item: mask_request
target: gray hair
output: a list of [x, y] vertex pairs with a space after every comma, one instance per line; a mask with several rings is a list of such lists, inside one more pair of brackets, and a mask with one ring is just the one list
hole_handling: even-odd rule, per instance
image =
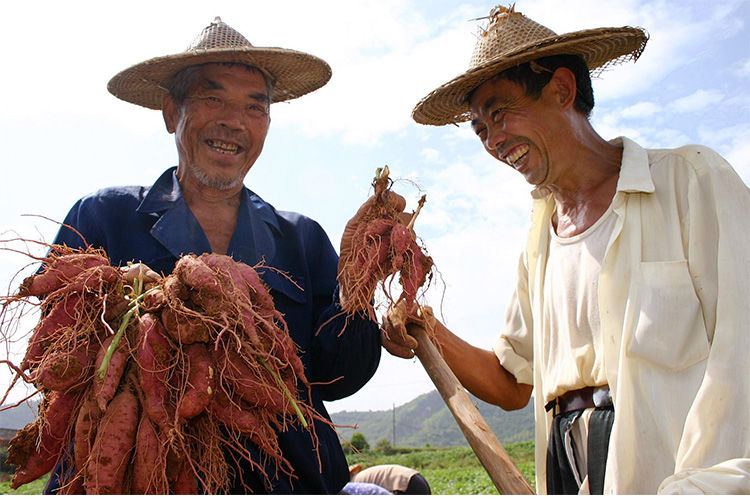
[[[193, 65], [183, 69], [176, 73], [170, 81], [166, 89], [168, 93], [178, 106], [182, 105], [187, 97], [189, 91], [197, 81], [204, 67], [211, 63], [205, 63], [203, 64]], [[274, 81], [271, 75], [260, 68], [241, 63], [227, 62], [217, 63], [219, 64], [233, 66], [240, 66], [245, 68], [249, 71], [261, 74], [266, 84], [269, 99], [269, 103], [273, 102]]]

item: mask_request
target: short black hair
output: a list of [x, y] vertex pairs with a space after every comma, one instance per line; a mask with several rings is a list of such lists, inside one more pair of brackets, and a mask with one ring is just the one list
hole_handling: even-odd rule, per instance
[[590, 73], [586, 63], [582, 57], [576, 55], [560, 54], [541, 58], [512, 67], [501, 72], [494, 77], [509, 80], [522, 86], [528, 96], [538, 99], [541, 95], [542, 90], [550, 81], [555, 70], [561, 67], [565, 67], [572, 71], [575, 76], [577, 92], [573, 107], [589, 119], [594, 105], [594, 99]]

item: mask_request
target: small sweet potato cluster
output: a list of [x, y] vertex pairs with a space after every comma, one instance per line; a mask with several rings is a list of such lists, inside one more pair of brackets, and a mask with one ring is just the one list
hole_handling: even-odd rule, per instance
[[[301, 361], [281, 314], [275, 309], [273, 299], [255, 268], [217, 254], [187, 255], [179, 260], [172, 274], [146, 284], [139, 278], [127, 283], [121, 270], [110, 265], [103, 251], [55, 246], [43, 262], [42, 270], [24, 281], [16, 294], [3, 300], [4, 313], [11, 303], [23, 302], [42, 308], [42, 317], [34, 329], [20, 367], [10, 364], [20, 379], [35, 386], [43, 396], [37, 420], [22, 429], [9, 444], [8, 462], [17, 466], [11, 487], [15, 488], [45, 475], [63, 458], [72, 472], [62, 474], [59, 492], [73, 494], [216, 494], [228, 492], [234, 475], [231, 460], [245, 460], [268, 479], [265, 464], [272, 463], [276, 473], [294, 474], [278, 445], [276, 433], [291, 424], [303, 426], [315, 440], [312, 419], [323, 419], [299, 397], [299, 390], [310, 390]], [[245, 442], [252, 441], [264, 454], [263, 462], [255, 462]]]
[[[364, 215], [362, 221], [357, 227], [351, 241], [351, 250], [341, 256], [338, 279], [345, 290], [348, 298], [342, 305], [343, 311], [349, 315], [364, 310], [372, 320], [376, 320], [375, 311], [372, 301], [375, 291], [379, 284], [390, 306], [404, 301], [414, 307], [420, 289], [432, 279], [433, 260], [419, 243], [413, 229], [414, 222], [425, 201], [425, 195], [421, 198], [417, 209], [408, 223], [404, 223], [401, 218], [402, 213], [386, 200], [392, 184], [387, 166], [380, 170], [373, 182], [375, 202]], [[395, 298], [391, 285], [397, 274], [401, 292]]]

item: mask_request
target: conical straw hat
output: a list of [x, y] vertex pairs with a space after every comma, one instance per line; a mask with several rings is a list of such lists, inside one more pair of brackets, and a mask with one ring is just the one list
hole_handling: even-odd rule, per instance
[[586, 62], [591, 73], [597, 74], [609, 66], [638, 58], [642, 52], [649, 37], [644, 29], [631, 27], [593, 29], [559, 35], [514, 10], [514, 6], [507, 7], [497, 6], [489, 12], [487, 27], [481, 30], [467, 71], [441, 86], [422, 99], [414, 109], [412, 115], [415, 121], [422, 124], [439, 125], [462, 122], [470, 119], [467, 100], [470, 93], [487, 80], [508, 68], [543, 57], [559, 54], [580, 55]]
[[222, 21], [218, 16], [210, 25], [205, 28], [183, 53], [154, 58], [133, 66], [117, 74], [108, 82], [108, 90], [120, 99], [152, 109], [161, 109], [163, 97], [169, 82], [177, 72], [187, 67], [200, 64], [225, 62], [240, 63], [257, 67], [270, 75], [274, 82], [273, 101], [278, 102], [293, 99], [315, 90], [326, 84], [331, 76], [331, 69], [325, 61], [314, 56], [293, 50], [274, 47], [255, 47], [245, 37]]

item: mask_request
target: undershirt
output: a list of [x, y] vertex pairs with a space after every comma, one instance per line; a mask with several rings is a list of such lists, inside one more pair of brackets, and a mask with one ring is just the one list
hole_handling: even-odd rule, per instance
[[589, 386], [595, 387], [607, 384], [602, 352], [598, 300], [598, 283], [602, 260], [616, 220], [611, 204], [606, 212], [590, 227], [581, 233], [570, 237], [558, 237], [550, 224], [550, 245], [545, 273], [544, 287], [542, 364], [544, 368], [544, 396], [546, 402], [566, 392]]
[[[545, 274], [544, 293], [544, 361], [546, 402], [568, 391], [590, 386], [595, 387], [607, 384], [602, 354], [598, 300], [598, 283], [601, 265], [616, 220], [611, 204], [606, 212], [590, 227], [581, 233], [570, 237], [558, 237], [550, 223], [550, 246]], [[586, 409], [582, 414], [576, 415], [568, 433], [563, 436], [565, 451], [579, 487], [579, 494], [588, 494], [587, 459], [588, 423], [593, 409]]]

